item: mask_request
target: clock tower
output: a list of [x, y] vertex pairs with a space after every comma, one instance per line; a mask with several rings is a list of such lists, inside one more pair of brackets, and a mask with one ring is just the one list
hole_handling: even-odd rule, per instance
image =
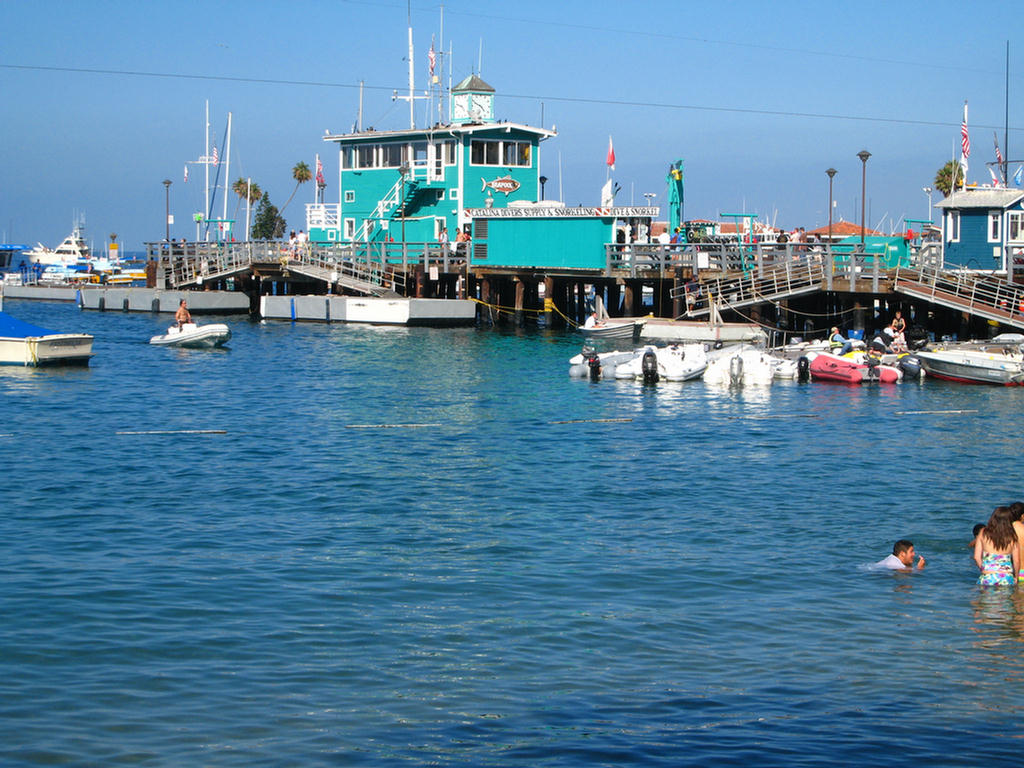
[[471, 75], [454, 87], [452, 91], [451, 108], [451, 119], [453, 124], [483, 123], [494, 121], [494, 89], [476, 75]]

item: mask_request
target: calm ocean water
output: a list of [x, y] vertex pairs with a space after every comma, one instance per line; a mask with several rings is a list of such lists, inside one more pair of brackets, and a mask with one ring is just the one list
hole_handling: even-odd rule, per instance
[[[566, 361], [580, 346], [571, 335], [252, 322], [234, 316], [230, 350], [203, 352], [150, 348], [146, 340], [169, 324], [168, 316], [83, 313], [68, 305], [7, 300], [6, 312], [45, 327], [94, 333], [96, 356], [87, 370], [0, 369], [3, 481], [0, 499], [0, 761], [3, 765], [286, 766], [369, 765], [767, 765], [876, 764], [977, 765], [988, 759], [1020, 760], [1024, 715], [1024, 594], [979, 590], [966, 542], [994, 505], [1024, 498], [1019, 472], [1024, 390], [925, 382], [888, 387], [782, 383], [768, 389], [722, 390], [698, 382], [657, 386], [571, 380]], [[865, 570], [905, 536], [929, 562], [921, 575], [899, 577]], [[122, 434], [174, 430], [224, 430], [224, 434]]]

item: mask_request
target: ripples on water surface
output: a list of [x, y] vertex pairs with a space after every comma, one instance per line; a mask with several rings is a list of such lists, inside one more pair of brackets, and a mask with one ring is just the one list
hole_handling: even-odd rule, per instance
[[[984, 758], [1019, 760], [1024, 702], [1024, 595], [979, 591], [966, 542], [994, 505], [1024, 497], [1018, 474], [1024, 391], [928, 382], [884, 388], [783, 383], [766, 390], [728, 391], [695, 382], [657, 387], [568, 379], [567, 360], [579, 343], [564, 335], [229, 321], [234, 334], [229, 351], [151, 349], [145, 342], [167, 324], [167, 316], [83, 313], [67, 305], [7, 301], [7, 311], [31, 323], [96, 334], [95, 359], [87, 370], [0, 369], [4, 481], [0, 495], [0, 758], [12, 765], [648, 765], [879, 763], [978, 764]], [[929, 560], [925, 574], [902, 578], [863, 570], [906, 535]], [[161, 430], [225, 430], [207, 435], [117, 434]]]

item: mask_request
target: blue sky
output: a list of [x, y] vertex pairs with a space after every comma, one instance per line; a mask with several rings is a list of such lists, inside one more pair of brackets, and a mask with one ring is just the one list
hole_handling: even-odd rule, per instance
[[[994, 160], [993, 131], [1003, 145], [1006, 43], [1013, 6], [1004, 2], [666, 2], [448, 0], [444, 5], [444, 46], [451, 47], [455, 82], [476, 70], [496, 89], [496, 117], [556, 129], [559, 136], [542, 144], [542, 173], [549, 177], [546, 197], [597, 205], [609, 135], [614, 138], [619, 203], [641, 202], [648, 191], [664, 206], [666, 169], [677, 158], [686, 164], [686, 217], [717, 219], [721, 213], [748, 211], [780, 226], [813, 228], [828, 223], [828, 167], [835, 167], [835, 217], [860, 222], [861, 148], [873, 153], [867, 165], [868, 225], [928, 216], [928, 197], [922, 190], [958, 145], [963, 101], [970, 101], [971, 181], [988, 181], [984, 162]], [[129, 250], [164, 236], [165, 178], [171, 179], [172, 238], [194, 235], [191, 214], [202, 207], [201, 173], [194, 165], [188, 185], [182, 182], [184, 164], [203, 153], [205, 101], [220, 145], [228, 110], [233, 113], [231, 177], [251, 176], [280, 208], [294, 189], [291, 168], [324, 156], [328, 201], [337, 201], [336, 153], [321, 140], [325, 130], [344, 132], [355, 124], [363, 80], [363, 125], [383, 129], [408, 127], [408, 107], [391, 94], [407, 87], [407, 1], [338, 0], [282, 2], [98, 0], [3, 0], [0, 4], [0, 94], [4, 95], [0, 135], [0, 241], [57, 245], [80, 212], [97, 247], [114, 231]], [[1024, 43], [1010, 41], [1009, 156], [1024, 161]], [[418, 87], [425, 87], [426, 55], [433, 35], [440, 42], [441, 4], [411, 2]], [[290, 226], [298, 229], [314, 188], [307, 183], [283, 213]]]

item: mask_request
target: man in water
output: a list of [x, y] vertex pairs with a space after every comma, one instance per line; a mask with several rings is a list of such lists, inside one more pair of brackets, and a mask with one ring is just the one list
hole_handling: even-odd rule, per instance
[[193, 323], [192, 318], [186, 304], [186, 299], [181, 299], [175, 315], [175, 320], [178, 328], [180, 328], [186, 323]]
[[909, 540], [901, 539], [894, 544], [892, 554], [875, 564], [875, 568], [902, 571], [922, 570], [925, 565], [925, 560], [922, 556], [918, 556], [916, 569], [914, 565], [915, 552], [914, 545]]

